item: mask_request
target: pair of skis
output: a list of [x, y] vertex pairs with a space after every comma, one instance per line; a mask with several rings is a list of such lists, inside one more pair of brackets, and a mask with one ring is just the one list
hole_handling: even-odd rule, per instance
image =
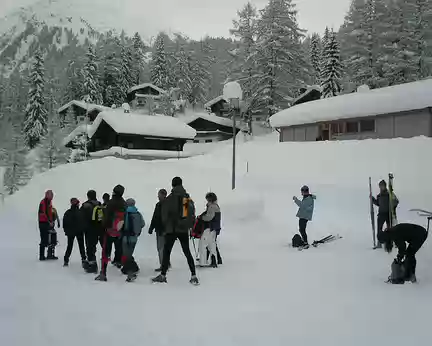
[[[310, 245], [316, 248], [317, 247], [322, 244], [328, 243], [342, 238], [340, 235], [329, 235], [319, 240], [316, 240]], [[299, 247], [298, 250], [301, 251], [305, 250], [306, 249], [310, 247]]]
[[[397, 224], [397, 218], [394, 204], [394, 195], [393, 184], [394, 176], [391, 172], [388, 175], [389, 199], [389, 216], [390, 224], [387, 226], [390, 228]], [[373, 249], [378, 249], [377, 243], [376, 234], [375, 213], [373, 200], [372, 187], [372, 179], [373, 178], [369, 177], [369, 192], [370, 214], [371, 224], [372, 228], [373, 242]]]

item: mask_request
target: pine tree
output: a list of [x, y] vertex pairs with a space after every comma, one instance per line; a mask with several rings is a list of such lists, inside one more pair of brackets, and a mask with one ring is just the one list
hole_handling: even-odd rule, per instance
[[133, 57], [131, 49], [123, 44], [121, 51], [121, 76], [120, 83], [122, 92], [125, 98], [128, 91], [130, 87], [134, 85]]
[[114, 105], [120, 106], [124, 101], [124, 90], [122, 90], [121, 79], [121, 63], [119, 60], [119, 53], [113, 52], [108, 52], [105, 58], [104, 65], [104, 105], [110, 107]]
[[321, 82], [320, 78], [321, 72], [322, 53], [321, 46], [321, 39], [319, 35], [320, 34], [314, 33], [312, 36], [311, 40], [310, 49], [310, 57], [311, 63], [313, 70], [313, 79], [315, 84], [319, 85]]
[[138, 32], [134, 34], [133, 41], [133, 45], [132, 58], [133, 62], [132, 64], [133, 68], [132, 73], [132, 84], [130, 85], [139, 85], [141, 72], [143, 70], [144, 66], [144, 60], [143, 62], [145, 45], [141, 38], [141, 37]]
[[231, 34], [235, 36], [239, 41], [239, 49], [235, 52], [233, 70], [235, 78], [241, 83], [243, 91], [243, 98], [247, 107], [246, 111], [250, 134], [252, 130], [252, 111], [254, 107], [254, 101], [253, 97], [255, 93], [255, 78], [257, 69], [257, 65], [255, 60], [256, 44], [258, 32], [258, 14], [255, 6], [249, 2], [241, 10], [237, 12], [238, 19], [234, 20], [233, 23], [234, 28], [230, 30]]
[[262, 12], [262, 16], [259, 22], [258, 29], [258, 33], [256, 59], [260, 69], [258, 76], [255, 80], [256, 92], [255, 96], [266, 109], [269, 117], [274, 114], [277, 110], [288, 107], [287, 97], [292, 96], [299, 87], [304, 84], [304, 80], [307, 74], [307, 64], [304, 58], [301, 43], [301, 39], [304, 35], [297, 22], [297, 12], [294, 5], [291, 0], [270, 0], [269, 3]]
[[180, 96], [184, 99], [188, 101], [192, 93], [192, 78], [193, 80], [192, 71], [192, 58], [190, 53], [185, 51], [184, 48], [180, 48], [180, 49], [176, 56], [176, 60], [175, 73], [178, 86], [180, 89]]
[[84, 98], [88, 100], [88, 102], [100, 105], [103, 103], [103, 100], [99, 85], [98, 66], [96, 62], [97, 59], [95, 53], [94, 48], [90, 45], [87, 52], [86, 57], [87, 60], [82, 71], [83, 81], [83, 89], [82, 91]]
[[335, 96], [339, 94], [342, 89], [341, 84], [342, 70], [342, 66], [340, 56], [340, 50], [335, 33], [331, 32], [327, 40], [327, 43], [323, 50], [323, 56], [324, 62], [322, 66], [321, 77], [322, 94], [322, 98], [326, 98]]
[[66, 73], [67, 83], [66, 87], [64, 91], [62, 103], [65, 104], [73, 100], [81, 100], [83, 95], [82, 84], [83, 86], [82, 76], [79, 72], [80, 70], [77, 66], [75, 60], [69, 60]]
[[47, 131], [47, 113], [45, 108], [44, 93], [45, 80], [44, 79], [44, 60], [42, 52], [39, 50], [35, 52], [34, 62], [31, 68], [29, 82], [30, 88], [28, 96], [28, 102], [26, 110], [26, 118], [24, 124], [25, 142], [29, 149], [35, 148]]
[[153, 84], [163, 89], [168, 90], [171, 86], [171, 78], [168, 66], [167, 59], [167, 54], [165, 50], [165, 40], [164, 36], [161, 32], [156, 39], [155, 46], [155, 50], [152, 57], [151, 70], [151, 80]]

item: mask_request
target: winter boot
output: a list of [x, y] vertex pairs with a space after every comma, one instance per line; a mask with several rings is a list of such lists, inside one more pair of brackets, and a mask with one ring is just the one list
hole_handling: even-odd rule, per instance
[[151, 282], [156, 283], [167, 283], [167, 280], [165, 275], [161, 274], [151, 280], [153, 281]]
[[129, 273], [127, 277], [126, 282], [132, 282], [136, 280], [137, 278], [137, 272], [133, 272], [135, 273]]
[[107, 280], [107, 278], [105, 274], [101, 272], [95, 279], [95, 281], [101, 281], [106, 282]]
[[189, 282], [193, 285], [197, 286], [199, 285], [199, 281], [196, 275], [192, 275], [190, 280]]
[[51, 245], [48, 248], [47, 260], [58, 260], [58, 257], [55, 256], [55, 247]]
[[69, 259], [65, 258], [64, 257], [64, 262], [63, 267], [68, 267], [69, 265]]
[[84, 270], [88, 273], [93, 273], [91, 274], [98, 273], [98, 269], [97, 262], [95, 261], [91, 261], [93, 262], [87, 262], [88, 264], [86, 269]]
[[210, 267], [215, 268], [217, 268], [218, 267], [216, 258], [213, 254], [211, 257], [211, 262]]
[[219, 251], [218, 247], [216, 248], [217, 252], [217, 263], [218, 265], [222, 265], [223, 263], [222, 258]]
[[41, 245], [39, 247], [39, 260], [42, 261], [46, 260], [45, 253], [45, 246]]
[[82, 260], [82, 268], [86, 271], [87, 271], [89, 266], [89, 262], [86, 260]]

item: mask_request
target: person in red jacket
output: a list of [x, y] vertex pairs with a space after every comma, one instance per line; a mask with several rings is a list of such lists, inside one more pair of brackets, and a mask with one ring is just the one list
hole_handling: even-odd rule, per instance
[[[39, 206], [38, 215], [38, 220], [40, 233], [39, 256], [40, 261], [46, 260], [50, 260], [59, 259], [54, 255], [55, 245], [57, 240], [51, 238], [55, 236], [55, 231], [53, 234], [54, 224], [54, 216], [52, 202], [54, 195], [52, 190], [47, 190], [44, 199], [40, 202]], [[45, 250], [48, 246], [48, 252], [46, 257], [45, 255]]]

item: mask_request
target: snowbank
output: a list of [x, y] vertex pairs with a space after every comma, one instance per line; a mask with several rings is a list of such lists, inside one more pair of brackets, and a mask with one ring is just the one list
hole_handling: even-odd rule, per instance
[[272, 127], [282, 127], [305, 124], [342, 119], [373, 116], [427, 108], [432, 106], [432, 79], [427, 79], [421, 81], [366, 91], [348, 94], [330, 98], [313, 101], [294, 106], [277, 113], [270, 118], [270, 123]]
[[137, 158], [150, 160], [165, 159], [179, 158], [183, 158], [191, 156], [191, 155], [185, 152], [172, 151], [158, 150], [148, 150], [130, 149], [118, 147], [112, 147], [112, 148], [91, 153], [90, 152], [90, 156], [96, 158], [100, 158], [110, 156], [120, 157], [127, 158]]
[[156, 137], [170, 138], [193, 139], [196, 135], [196, 131], [189, 126], [175, 118], [167, 116], [157, 115], [152, 116], [133, 113], [125, 113], [122, 111], [114, 111], [101, 112], [90, 127], [88, 132], [90, 138], [94, 135], [102, 122], [106, 123], [113, 128], [116, 133], [121, 134], [133, 134]]

